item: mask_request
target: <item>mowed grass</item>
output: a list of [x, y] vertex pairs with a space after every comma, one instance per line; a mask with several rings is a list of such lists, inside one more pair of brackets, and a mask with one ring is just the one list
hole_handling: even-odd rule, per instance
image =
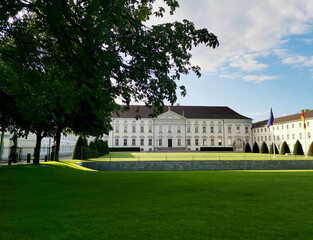
[[307, 157], [303, 156], [288, 155], [284, 155], [276, 154], [275, 156], [272, 154], [245, 153], [231, 152], [134, 152], [130, 153], [127, 152], [123, 153], [111, 153], [104, 156], [97, 158], [93, 158], [89, 160], [96, 161], [153, 161], [186, 160], [190, 161], [191, 160], [313, 160], [312, 156]]
[[0, 167], [0, 239], [111, 239], [274, 239], [313, 239], [313, 171], [186, 171], [132, 172], [97, 172], [76, 166], [73, 161], [64, 161], [59, 163], [49, 162], [37, 166], [30, 164]]

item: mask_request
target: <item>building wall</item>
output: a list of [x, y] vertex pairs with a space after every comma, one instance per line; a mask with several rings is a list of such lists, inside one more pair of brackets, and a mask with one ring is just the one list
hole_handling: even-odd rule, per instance
[[[296, 121], [282, 122], [284, 123], [275, 124], [269, 128], [266, 126], [259, 127], [257, 128], [253, 128], [253, 142], [258, 142], [256, 143], [260, 146], [264, 140], [269, 147], [274, 141], [280, 152], [280, 149], [283, 142], [286, 141], [292, 153], [295, 144], [298, 139], [302, 145], [304, 151], [307, 151], [313, 139], [312, 137], [313, 133], [313, 129], [312, 125], [313, 123], [313, 119], [306, 119], [306, 126], [307, 124], [306, 130], [304, 130], [303, 123], [300, 119]], [[306, 139], [304, 138], [306, 134]]]
[[238, 146], [239, 151], [243, 150], [243, 146], [247, 141], [252, 145], [251, 136], [251, 130], [252, 124], [250, 119], [242, 119], [238, 120], [234, 119], [188, 119], [173, 112], [169, 111], [160, 115], [156, 118], [144, 118], [136, 120], [135, 118], [112, 118], [112, 125], [113, 129], [109, 134], [109, 139], [108, 141], [109, 147], [140, 147], [142, 151], [153, 151], [157, 148], [166, 148], [170, 145], [174, 148], [184, 148], [193, 151], [199, 151], [201, 147], [233, 147], [235, 143], [242, 142], [241, 150]]

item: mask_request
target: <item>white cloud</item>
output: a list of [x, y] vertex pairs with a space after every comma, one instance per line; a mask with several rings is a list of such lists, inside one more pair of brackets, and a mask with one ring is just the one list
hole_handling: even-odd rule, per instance
[[303, 63], [304, 66], [309, 67], [313, 67], [313, 55], [312, 57], [307, 60], [307, 61]]
[[280, 77], [276, 76], [260, 75], [261, 76], [255, 75], [247, 75], [243, 77], [244, 81], [252, 82], [257, 83], [262, 83], [260, 82], [271, 80], [277, 79]]
[[303, 56], [292, 56], [287, 58], [286, 58], [282, 60], [283, 63], [288, 64], [301, 64], [305, 62], [306, 60], [307, 62], [307, 57]]
[[[203, 46], [197, 48], [193, 50], [193, 64], [199, 65], [203, 71], [217, 71], [222, 67], [229, 66], [237, 68], [243, 71], [265, 70], [268, 66], [249, 55], [251, 53], [256, 53], [269, 50], [278, 52], [282, 50], [282, 44], [288, 41], [289, 36], [295, 34], [305, 34], [312, 30], [313, 12], [313, 1], [309, 0], [301, 0], [297, 1], [291, 0], [239, 0], [235, 1], [225, 0], [198, 0], [196, 5], [194, 1], [182, 0], [179, 2], [181, 6], [173, 16], [167, 16], [161, 21], [164, 22], [179, 20], [186, 18], [194, 22], [197, 28], [206, 28], [216, 34], [220, 42], [220, 46], [216, 49], [207, 48]], [[152, 18], [152, 23], [157, 23], [156, 19]]]

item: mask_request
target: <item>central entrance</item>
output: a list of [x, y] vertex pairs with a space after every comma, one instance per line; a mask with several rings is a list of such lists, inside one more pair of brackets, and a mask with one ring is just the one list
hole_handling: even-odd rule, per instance
[[172, 146], [172, 139], [168, 139], [168, 147], [171, 148]]

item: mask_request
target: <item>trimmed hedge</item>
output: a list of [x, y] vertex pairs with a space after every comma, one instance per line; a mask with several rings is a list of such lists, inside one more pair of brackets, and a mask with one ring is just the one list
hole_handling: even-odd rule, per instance
[[268, 147], [266, 143], [266, 142], [263, 141], [260, 148], [260, 153], [267, 154], [269, 153]]
[[76, 159], [83, 160], [83, 150], [84, 144], [82, 135], [81, 137], [80, 135], [76, 142], [72, 156], [72, 159]]
[[251, 148], [249, 143], [247, 143], [245, 147], [245, 152], [247, 153], [251, 153]]
[[309, 156], [313, 156], [313, 141], [310, 145], [307, 155]]
[[274, 154], [274, 146], [275, 148], [275, 154], [279, 154], [278, 148], [277, 148], [276, 144], [272, 143], [270, 147], [270, 151], [269, 152], [270, 154]]
[[117, 148], [113, 147], [115, 148], [109, 148], [109, 152], [140, 152], [140, 147], [115, 147]]
[[287, 143], [285, 142], [287, 141], [284, 141], [281, 147], [281, 149], [280, 154], [283, 155], [290, 153], [291, 153], [290, 150], [290, 149]]
[[304, 155], [303, 149], [301, 143], [300, 144], [299, 140], [297, 140], [294, 146], [293, 155]]
[[89, 149], [91, 157], [92, 157], [94, 158], [99, 156], [99, 151], [97, 147], [95, 142], [93, 141], [91, 141], [89, 145]]
[[255, 142], [253, 146], [253, 153], [259, 153], [260, 151], [260, 150], [257, 143]]
[[233, 148], [231, 147], [200, 147], [200, 151], [229, 151], [233, 152]]

